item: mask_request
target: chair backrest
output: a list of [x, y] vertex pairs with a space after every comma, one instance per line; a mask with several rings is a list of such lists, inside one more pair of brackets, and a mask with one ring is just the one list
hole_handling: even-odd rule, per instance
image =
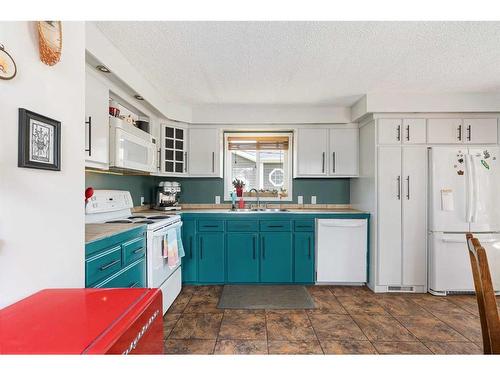
[[468, 233], [466, 235], [473, 276], [477, 299], [480, 316], [482, 334], [483, 338], [483, 349], [485, 354], [500, 354], [500, 323], [498, 310], [486, 253], [485, 249], [481, 245], [478, 239], [474, 238], [472, 234]]

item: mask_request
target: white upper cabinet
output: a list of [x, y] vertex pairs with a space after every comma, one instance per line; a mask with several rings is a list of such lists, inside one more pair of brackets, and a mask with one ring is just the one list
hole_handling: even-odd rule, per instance
[[222, 177], [223, 168], [222, 167], [222, 139], [220, 130], [215, 128], [191, 128], [189, 131], [189, 150], [187, 159], [189, 176], [196, 177]]
[[468, 143], [477, 144], [486, 144], [497, 143], [497, 118], [477, 118], [475, 119], [464, 119], [463, 122], [464, 142]]
[[463, 142], [463, 126], [462, 119], [456, 119], [458, 118], [450, 119], [443, 118], [435, 119], [437, 118], [428, 119], [427, 125], [428, 143], [458, 144]]
[[378, 144], [400, 144], [402, 137], [402, 119], [378, 119]]
[[474, 144], [497, 144], [497, 118], [477, 118], [473, 119], [428, 119], [428, 143], [455, 144], [467, 143]]
[[422, 144], [426, 144], [426, 119], [418, 119], [407, 118], [403, 119], [378, 119], [378, 144], [384, 144]]
[[402, 136], [401, 136], [403, 144], [425, 144], [427, 139], [426, 134], [426, 119], [417, 119], [407, 118], [403, 119], [402, 128]]
[[331, 176], [358, 176], [358, 162], [359, 152], [358, 148], [359, 140], [359, 129], [355, 128], [344, 129], [336, 128], [334, 129], [330, 129], [329, 156], [329, 169], [328, 174]]
[[296, 155], [295, 166], [296, 170], [295, 177], [326, 177], [328, 173], [327, 159], [329, 138], [328, 135], [328, 129], [324, 128], [298, 128], [296, 135]]
[[85, 92], [85, 154], [86, 166], [96, 168], [105, 169], [109, 169], [109, 92], [108, 87], [92, 74], [86, 71]]
[[177, 176], [182, 175], [187, 175], [187, 153], [188, 131], [186, 128], [162, 124], [161, 135], [161, 173], [164, 175], [173, 175]]

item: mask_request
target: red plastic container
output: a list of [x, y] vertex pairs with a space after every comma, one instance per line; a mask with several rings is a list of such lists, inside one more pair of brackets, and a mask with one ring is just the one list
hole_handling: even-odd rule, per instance
[[163, 354], [162, 293], [157, 289], [134, 288], [132, 289], [51, 289], [43, 290], [12, 305], [0, 310], [0, 354]]

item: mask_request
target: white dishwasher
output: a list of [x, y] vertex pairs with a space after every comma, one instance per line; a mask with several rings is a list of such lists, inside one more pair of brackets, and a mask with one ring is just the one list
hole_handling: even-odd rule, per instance
[[316, 257], [316, 284], [359, 284], [367, 282], [367, 219], [316, 219], [316, 242], [317, 246]]

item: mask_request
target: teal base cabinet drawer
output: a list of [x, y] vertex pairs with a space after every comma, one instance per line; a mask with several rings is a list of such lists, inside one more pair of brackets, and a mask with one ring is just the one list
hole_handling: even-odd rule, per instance
[[193, 283], [197, 282], [198, 278], [198, 267], [197, 262], [198, 260], [196, 242], [196, 221], [191, 220], [187, 221], [183, 221], [182, 230], [182, 240], [185, 252], [185, 257], [182, 258], [182, 263], [181, 267], [182, 271], [182, 279], [184, 283]]
[[92, 285], [110, 276], [119, 271], [122, 267], [122, 251], [121, 246], [115, 246], [86, 260], [86, 285]]
[[259, 226], [258, 221], [254, 220], [235, 220], [231, 221], [227, 221], [227, 231], [230, 232], [258, 232], [259, 228]]
[[199, 233], [197, 242], [198, 250], [198, 282], [217, 283], [223, 283], [225, 280], [225, 260], [224, 233]]
[[226, 239], [227, 265], [227, 283], [252, 283], [259, 282], [259, 260], [258, 237], [257, 233], [228, 233]]
[[106, 280], [102, 283], [95, 286], [95, 287], [100, 288], [139, 288], [146, 287], [146, 270], [145, 259], [141, 259], [127, 267], [117, 274], [111, 278]]
[[299, 232], [310, 231], [314, 231], [314, 220], [295, 220], [294, 223], [294, 231]]
[[123, 254], [123, 262], [125, 266], [130, 264], [143, 257], [145, 257], [146, 253], [146, 241], [145, 237], [139, 237], [122, 244]]
[[291, 231], [291, 223], [290, 221], [280, 220], [271, 220], [267, 221], [260, 221], [260, 231], [272, 231], [270, 232], [277, 231]]
[[314, 283], [314, 262], [315, 258], [314, 247], [314, 233], [302, 232], [294, 233], [294, 282], [299, 283]]
[[198, 223], [198, 231], [203, 232], [223, 232], [224, 230], [224, 221], [210, 220], [199, 220]]
[[281, 283], [279, 282], [289, 283], [293, 281], [293, 272], [292, 268], [293, 264], [292, 255], [292, 242], [291, 233], [265, 233], [260, 235], [261, 242], [260, 246], [261, 260], [261, 268], [260, 281], [266, 283]]

